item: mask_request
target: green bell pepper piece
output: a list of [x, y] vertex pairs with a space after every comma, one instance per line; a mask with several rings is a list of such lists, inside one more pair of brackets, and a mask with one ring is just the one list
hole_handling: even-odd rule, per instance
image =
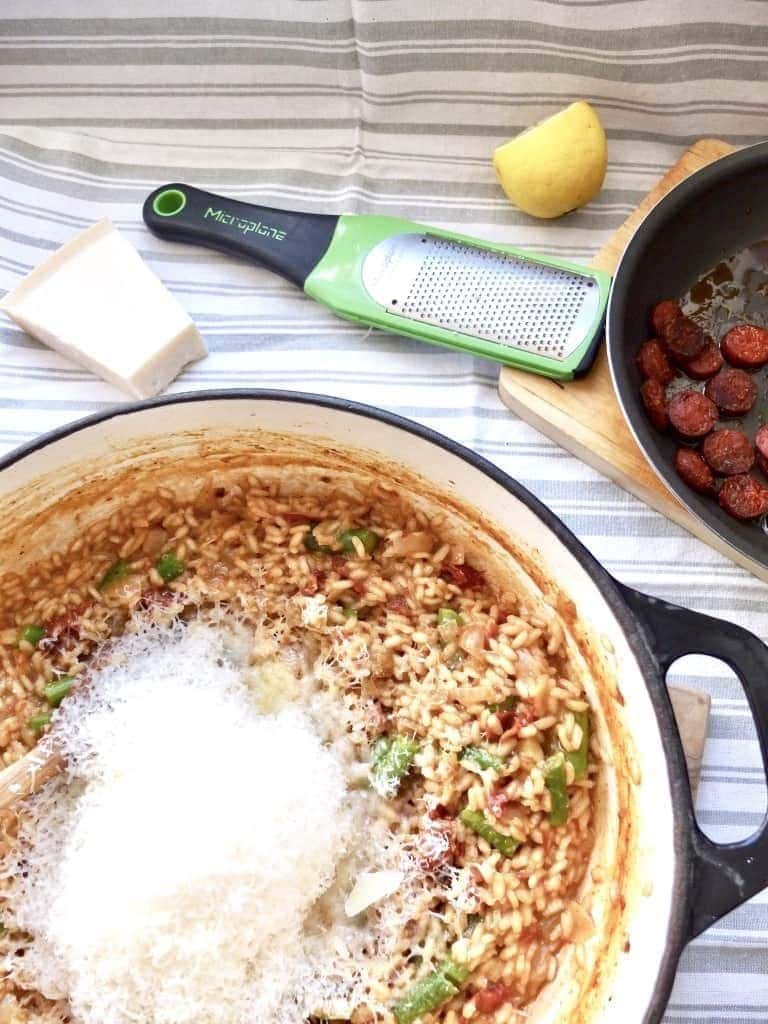
[[356, 548], [352, 539], [358, 539], [362, 544], [366, 554], [371, 555], [378, 545], [380, 539], [378, 534], [374, 531], [366, 528], [359, 528], [357, 529], [347, 529], [340, 532], [337, 538], [341, 545], [342, 551], [348, 554], [356, 554]]
[[399, 1024], [410, 1024], [418, 1018], [437, 1009], [456, 995], [469, 974], [467, 969], [450, 960], [445, 960], [432, 972], [413, 986], [410, 991], [393, 1006], [392, 1013]]
[[372, 785], [381, 796], [392, 797], [397, 793], [401, 781], [408, 772], [419, 749], [419, 744], [401, 735], [379, 737], [374, 745], [369, 768], [369, 773]]
[[74, 677], [65, 675], [58, 678], [44, 688], [44, 695], [48, 703], [52, 707], [58, 707], [64, 697], [68, 695], [75, 681]]
[[549, 817], [550, 823], [555, 826], [560, 826], [566, 823], [568, 816], [568, 797], [565, 764], [566, 760], [564, 752], [560, 751], [545, 760], [543, 766], [545, 784], [550, 794], [551, 806]]
[[38, 625], [30, 624], [22, 629], [20, 635], [20, 640], [30, 644], [31, 646], [36, 647], [46, 634], [45, 628]]
[[461, 615], [451, 608], [446, 607], [442, 607], [438, 610], [437, 617], [437, 626], [449, 623], [462, 624], [462, 619]]
[[513, 837], [505, 835], [494, 828], [486, 819], [482, 813], [465, 808], [460, 814], [460, 820], [464, 824], [505, 856], [512, 857], [520, 844], [518, 840]]
[[488, 705], [488, 711], [494, 713], [514, 710], [516, 708], [518, 701], [518, 697], [515, 695], [510, 695], [502, 701]]
[[331, 554], [332, 550], [328, 545], [320, 545], [314, 534], [314, 525], [312, 525], [304, 537], [304, 546], [307, 551], [311, 553]]
[[122, 559], [117, 559], [106, 571], [102, 577], [98, 585], [98, 589], [103, 590], [107, 589], [125, 578], [129, 573], [129, 566], [126, 560]]
[[459, 761], [467, 768], [474, 771], [475, 767], [481, 771], [492, 770], [498, 775], [502, 774], [504, 766], [503, 763], [499, 757], [484, 748], [475, 746], [467, 746], [460, 751], [459, 756]]
[[28, 726], [35, 735], [39, 735], [42, 731], [51, 721], [51, 712], [42, 712], [31, 717], [28, 721]]
[[573, 751], [564, 752], [566, 760], [570, 762], [574, 770], [574, 778], [578, 780], [586, 778], [588, 769], [588, 756], [590, 737], [590, 725], [589, 712], [586, 710], [573, 712], [575, 721], [582, 728], [582, 739], [578, 748]]
[[168, 551], [163, 554], [158, 561], [156, 567], [159, 574], [165, 583], [169, 583], [173, 581], [183, 574], [186, 568], [184, 562], [179, 559], [173, 551]]

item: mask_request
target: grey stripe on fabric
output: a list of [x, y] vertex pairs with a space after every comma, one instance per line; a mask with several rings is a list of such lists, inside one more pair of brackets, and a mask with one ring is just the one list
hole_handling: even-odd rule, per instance
[[[410, 126], [404, 121], [382, 125], [368, 119], [330, 118], [312, 118], [307, 115], [278, 119], [271, 117], [229, 117], [223, 114], [207, 117], [172, 117], [59, 116], [21, 117], [12, 113], [13, 109], [10, 105], [7, 112], [0, 110], [0, 124], [8, 127], [24, 125], [54, 128], [149, 128], [153, 129], [218, 130], [222, 129], [256, 131], [274, 128], [281, 130], [304, 131], [323, 129], [327, 131], [364, 130], [373, 134], [388, 134], [392, 132], [407, 132], [414, 129], [422, 136], [482, 137], [501, 143], [523, 126], [506, 124], [490, 125], [424, 120]], [[634, 130], [618, 129], [615, 133], [616, 139], [630, 139], [637, 142], [657, 142], [661, 136], [669, 145], [682, 145], [693, 141], [689, 124], [685, 129], [674, 132], [667, 129], [650, 128]], [[748, 144], [762, 138], [758, 126], [749, 131], [727, 133], [734, 144]], [[762, 75], [763, 67], [756, 66], [744, 73], [746, 78]], [[705, 74], [706, 68], [699, 68], [698, 73]]]
[[713, 963], [712, 958], [715, 954], [720, 961], [718, 969], [730, 973], [737, 973], [746, 975], [763, 973], [765, 965], [756, 960], [752, 950], [740, 950], [724, 944], [714, 953], [710, 947], [689, 947], [686, 959], [686, 970], [694, 972], [711, 969]]
[[[311, 101], [320, 97], [362, 99], [366, 105], [403, 108], [409, 105], [436, 105], [477, 104], [484, 108], [501, 107], [508, 111], [510, 104], [522, 109], [558, 101], [556, 94], [527, 94], [435, 91], [431, 92], [396, 91], [389, 93], [377, 93], [361, 87], [312, 83], [277, 86], [230, 85], [213, 83], [204, 85], [172, 83], [164, 85], [124, 84], [112, 87], [96, 82], [41, 86], [9, 84], [0, 84], [0, 98], [77, 98], [109, 96], [135, 98], [251, 97], [266, 100], [282, 97]], [[663, 115], [707, 114], [718, 113], [761, 116], [765, 113], [762, 104], [744, 100], [714, 99], [671, 102], [649, 102], [616, 99], [600, 94], [580, 97], [604, 109]]]
[[[475, 52], [452, 48], [391, 49], [374, 51], [371, 55], [346, 48], [335, 50], [314, 48], [310, 45], [284, 43], [277, 47], [268, 42], [263, 46], [205, 47], [206, 56], [218, 65], [281, 66], [289, 63], [297, 67], [353, 70], [359, 67], [370, 75], [387, 76], [416, 70], [423, 72], [442, 70], [447, 56], [457, 72], [506, 72], [512, 59], [519, 72], [537, 73], [545, 60], [551, 73], [586, 76], [610, 82], [620, 69], [623, 81], [635, 83], [682, 82], [695, 78], [725, 80], [741, 77], [760, 80], [767, 48], [693, 48], [653, 58], [648, 55], [606, 51], [594, 53], [574, 51], [565, 45], [555, 47], [534, 43], [485, 49], [483, 43], [477, 43]], [[147, 62], [155, 66], [199, 66], [201, 46], [185, 47], [183, 43], [173, 47], [142, 46], [133, 48], [117, 45], [93, 48], [89, 45], [57, 51], [46, 48], [0, 47], [4, 66], [48, 66], [58, 52], [60, 61], [68, 66], [139, 66]], [[45, 123], [44, 120], [28, 118], [26, 123]]]

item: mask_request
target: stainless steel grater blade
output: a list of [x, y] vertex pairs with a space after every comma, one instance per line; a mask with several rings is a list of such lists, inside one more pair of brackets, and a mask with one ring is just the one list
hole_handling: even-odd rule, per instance
[[370, 297], [391, 314], [557, 360], [566, 360], [583, 341], [598, 313], [601, 300], [594, 278], [531, 260], [426, 233], [408, 233], [391, 236], [375, 245], [363, 261], [362, 281]]

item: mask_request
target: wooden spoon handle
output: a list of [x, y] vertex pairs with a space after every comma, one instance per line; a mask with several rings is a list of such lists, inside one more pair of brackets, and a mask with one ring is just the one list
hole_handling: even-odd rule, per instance
[[18, 801], [34, 793], [61, 771], [64, 765], [64, 757], [55, 750], [34, 748], [23, 757], [0, 772], [0, 814]]

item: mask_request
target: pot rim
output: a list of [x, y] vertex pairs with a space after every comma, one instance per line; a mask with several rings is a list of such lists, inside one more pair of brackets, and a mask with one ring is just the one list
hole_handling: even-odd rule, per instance
[[674, 869], [672, 898], [664, 941], [665, 957], [643, 1017], [644, 1024], [656, 1024], [664, 1013], [675, 978], [680, 955], [689, 938], [688, 927], [692, 897], [691, 887], [693, 856], [691, 835], [695, 827], [692, 800], [683, 750], [660, 665], [645, 630], [623, 595], [621, 586], [562, 521], [531, 492], [503, 470], [469, 448], [435, 430], [395, 413], [357, 401], [299, 391], [276, 389], [206, 389], [129, 402], [78, 419], [47, 432], [0, 457], [0, 473], [59, 440], [98, 424], [151, 409], [197, 402], [246, 401], [273, 401], [317, 406], [374, 420], [416, 436], [445, 450], [490, 478], [531, 510], [577, 560], [596, 585], [625, 636], [649, 692], [665, 753], [665, 764], [673, 818]]

